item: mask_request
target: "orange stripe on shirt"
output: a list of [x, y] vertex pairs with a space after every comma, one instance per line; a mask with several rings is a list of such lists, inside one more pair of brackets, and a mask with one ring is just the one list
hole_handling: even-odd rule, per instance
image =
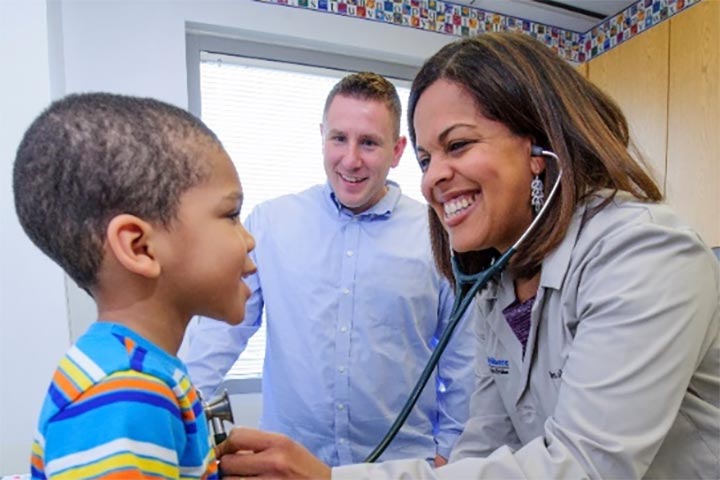
[[166, 398], [176, 404], [176, 399], [171, 389], [165, 385], [162, 385], [155, 382], [140, 378], [110, 378], [94, 386], [85, 392], [79, 399], [81, 401], [87, 400], [113, 391], [124, 390], [130, 390], [149, 391]]
[[58, 369], [55, 372], [53, 376], [53, 382], [57, 387], [67, 398], [71, 400], [75, 398], [79, 395], [80, 391], [77, 387], [67, 376], [64, 372]]
[[35, 467], [37, 470], [42, 471], [44, 470], [44, 463], [41, 457], [39, 456], [35, 454], [31, 455], [31, 465]]
[[147, 476], [149, 475], [145, 472], [139, 471], [135, 469], [129, 470], [116, 471], [97, 477], [98, 478], [112, 480], [116, 479], [119, 480], [132, 480], [137, 479], [158, 478], [162, 477]]
[[135, 348], [135, 343], [131, 338], [125, 337], [124, 338], [124, 342], [127, 354], [132, 354], [132, 353]]

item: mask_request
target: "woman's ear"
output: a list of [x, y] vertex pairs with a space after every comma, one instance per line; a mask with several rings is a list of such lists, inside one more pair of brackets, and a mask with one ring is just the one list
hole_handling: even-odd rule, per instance
[[530, 165], [531, 171], [533, 175], [539, 175], [544, 172], [546, 167], [545, 160], [544, 156], [531, 156]]
[[106, 231], [106, 240], [110, 250], [119, 264], [129, 271], [147, 278], [157, 278], [161, 271], [161, 266], [156, 256], [153, 241], [154, 230], [152, 225], [136, 216], [128, 214], [121, 214], [111, 218]]

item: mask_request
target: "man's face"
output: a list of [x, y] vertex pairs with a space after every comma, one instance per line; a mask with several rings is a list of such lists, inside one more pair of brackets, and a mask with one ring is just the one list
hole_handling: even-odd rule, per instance
[[383, 102], [372, 100], [364, 100], [338, 95], [332, 101], [324, 117], [321, 127], [325, 171], [331, 186], [339, 202], [354, 213], [360, 213], [374, 206], [386, 193], [385, 182], [390, 169], [398, 164], [406, 143], [405, 137], [395, 138], [395, 127], [390, 109]]

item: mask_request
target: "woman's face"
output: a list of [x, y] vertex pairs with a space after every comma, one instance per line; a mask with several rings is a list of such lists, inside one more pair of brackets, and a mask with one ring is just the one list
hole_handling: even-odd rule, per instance
[[423, 194], [438, 216], [448, 232], [451, 245], [455, 251], [462, 252], [492, 248], [504, 251], [516, 241], [532, 220], [530, 185], [533, 177], [544, 169], [544, 160], [540, 157], [531, 157], [531, 140], [514, 134], [503, 124], [484, 117], [470, 94], [462, 87], [446, 80], [438, 80], [425, 90], [419, 98], [413, 118], [416, 135], [418, 161], [423, 171], [422, 186]]

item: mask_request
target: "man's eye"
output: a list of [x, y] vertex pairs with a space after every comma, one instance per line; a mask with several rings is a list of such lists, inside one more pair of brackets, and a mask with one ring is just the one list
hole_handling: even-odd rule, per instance
[[420, 168], [423, 173], [426, 172], [429, 167], [430, 162], [430, 158], [419, 158], [418, 160], [418, 164]]
[[226, 215], [226, 218], [228, 218], [235, 222], [239, 221], [240, 214], [240, 210], [238, 209]]

